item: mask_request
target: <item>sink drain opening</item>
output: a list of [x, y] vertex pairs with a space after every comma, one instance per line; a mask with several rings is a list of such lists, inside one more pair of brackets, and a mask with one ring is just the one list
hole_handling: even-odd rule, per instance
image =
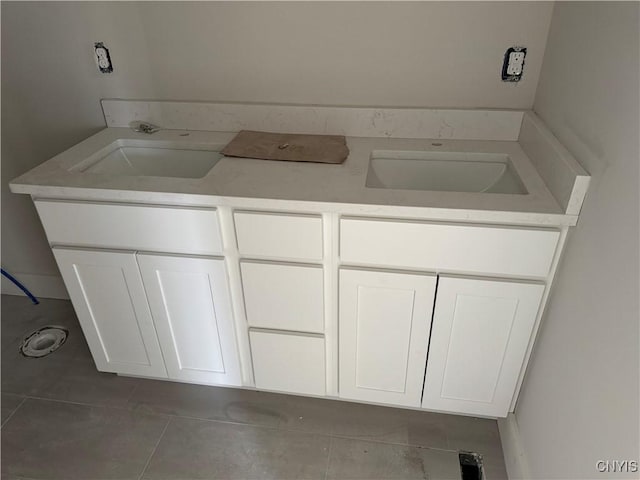
[[68, 336], [68, 330], [59, 326], [45, 326], [33, 332], [25, 337], [20, 347], [20, 352], [25, 356], [31, 358], [41, 358], [54, 352], [64, 344]]

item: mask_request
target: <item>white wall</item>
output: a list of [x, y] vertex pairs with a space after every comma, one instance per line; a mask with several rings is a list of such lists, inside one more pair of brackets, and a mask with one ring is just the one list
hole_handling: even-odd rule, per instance
[[[381, 106], [528, 108], [532, 105], [553, 5], [548, 2], [383, 2], [376, 3], [342, 2], [175, 3], [168, 2], [146, 8], [143, 17], [153, 72], [159, 98], [180, 100], [210, 100]], [[508, 84], [499, 80], [504, 51], [513, 44], [528, 46], [524, 78], [519, 84]]]
[[602, 475], [596, 469], [597, 460], [639, 460], [639, 317], [639, 115], [640, 92], [639, 73], [639, 3], [556, 3], [534, 109], [555, 134], [594, 177], [577, 227], [570, 238], [548, 309], [516, 410], [517, 423], [532, 478], [638, 478], [639, 473]]

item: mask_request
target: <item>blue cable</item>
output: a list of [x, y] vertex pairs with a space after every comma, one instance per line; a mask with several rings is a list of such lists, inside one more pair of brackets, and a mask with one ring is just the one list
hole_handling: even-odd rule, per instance
[[10, 274], [3, 269], [0, 269], [1, 273], [7, 278], [11, 281], [30, 298], [34, 305], [40, 304], [37, 298], [24, 286], [15, 278]]

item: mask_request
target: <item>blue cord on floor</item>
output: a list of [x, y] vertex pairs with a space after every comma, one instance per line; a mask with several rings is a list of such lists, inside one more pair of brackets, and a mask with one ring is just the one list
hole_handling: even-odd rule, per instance
[[37, 298], [23, 285], [15, 278], [10, 274], [3, 269], [0, 269], [1, 273], [7, 278], [11, 281], [30, 298], [34, 305], [40, 304]]

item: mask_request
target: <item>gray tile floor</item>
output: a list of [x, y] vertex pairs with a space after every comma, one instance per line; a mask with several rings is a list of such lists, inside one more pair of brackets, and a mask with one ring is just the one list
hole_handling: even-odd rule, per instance
[[[460, 479], [457, 454], [460, 450], [480, 453], [484, 459], [486, 480], [507, 479], [496, 421], [260, 392], [121, 377], [97, 372], [69, 301], [44, 300], [36, 307], [23, 297], [2, 296], [2, 397], [2, 480], [35, 479], [89, 480], [106, 479], [176, 479]], [[42, 359], [26, 359], [18, 353], [18, 344], [24, 335], [46, 324], [63, 325], [71, 331], [68, 341], [57, 353]]]

